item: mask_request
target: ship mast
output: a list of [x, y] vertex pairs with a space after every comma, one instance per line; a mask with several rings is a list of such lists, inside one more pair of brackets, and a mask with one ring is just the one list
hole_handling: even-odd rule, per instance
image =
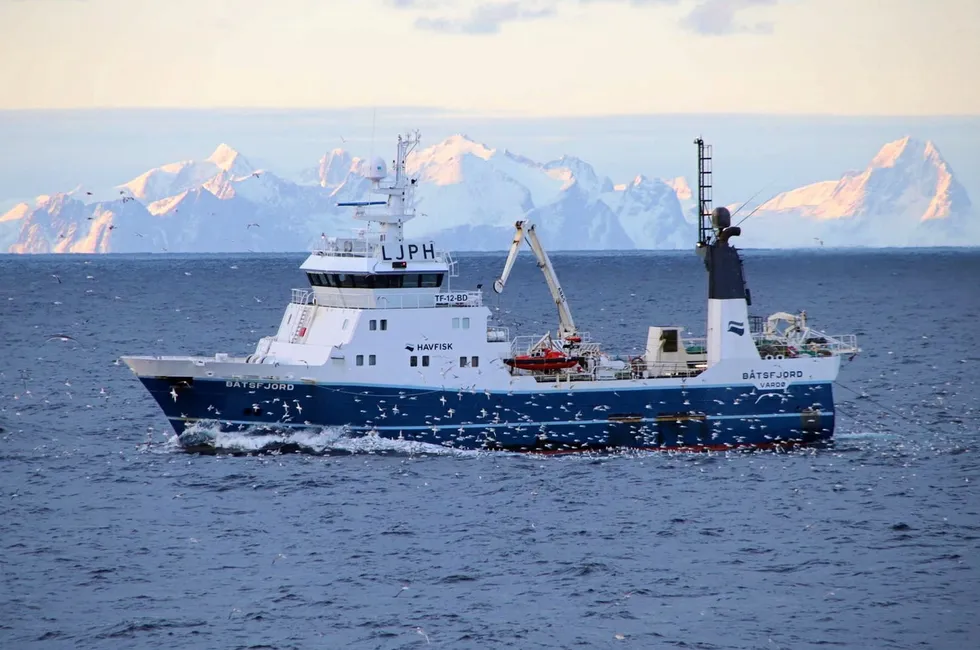
[[[415, 216], [414, 195], [417, 179], [409, 178], [406, 169], [406, 161], [408, 156], [420, 143], [420, 132], [416, 130], [404, 136], [398, 135], [397, 154], [394, 163], [394, 178], [391, 185], [382, 187], [381, 183], [387, 176], [387, 169], [383, 159], [379, 156], [371, 160], [366, 176], [374, 185], [371, 191], [388, 197], [386, 201], [364, 201], [337, 203], [338, 206], [357, 207], [353, 218], [380, 224], [382, 233], [382, 241], [398, 244], [404, 241], [403, 224]], [[385, 212], [373, 212], [364, 209], [369, 207], [387, 205]]]
[[698, 240], [697, 247], [701, 248], [710, 244], [712, 231], [712, 145], [706, 145], [700, 136], [694, 141], [698, 148]]

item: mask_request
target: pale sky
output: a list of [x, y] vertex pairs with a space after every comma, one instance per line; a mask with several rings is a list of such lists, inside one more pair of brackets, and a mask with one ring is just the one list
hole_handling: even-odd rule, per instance
[[427, 106], [481, 113], [534, 116], [704, 112], [867, 115], [980, 115], [980, 0], [427, 0], [0, 0], [0, 108], [181, 107], [354, 107]]

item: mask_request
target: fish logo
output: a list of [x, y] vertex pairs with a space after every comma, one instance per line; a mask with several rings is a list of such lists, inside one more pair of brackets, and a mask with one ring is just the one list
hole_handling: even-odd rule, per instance
[[744, 322], [731, 320], [728, 323], [728, 329], [727, 331], [735, 334], [739, 336], [744, 335]]
[[405, 349], [410, 352], [414, 352], [415, 351], [415, 347], [412, 345], [409, 344], [405, 346]]

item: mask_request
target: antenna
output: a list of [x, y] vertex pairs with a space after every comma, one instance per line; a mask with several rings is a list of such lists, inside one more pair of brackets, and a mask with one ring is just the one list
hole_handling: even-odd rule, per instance
[[375, 140], [376, 118], [377, 108], [376, 110], [376, 106], [373, 110], [372, 121], [372, 128], [370, 144], [370, 152], [368, 160], [374, 160], [373, 149]]
[[762, 188], [754, 194], [748, 199], [744, 202], [733, 212], [731, 216], [733, 218], [753, 200], [767, 188], [773, 183], [771, 181]]

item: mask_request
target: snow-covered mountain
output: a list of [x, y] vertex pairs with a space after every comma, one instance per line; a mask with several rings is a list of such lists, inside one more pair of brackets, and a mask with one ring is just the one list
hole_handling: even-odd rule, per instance
[[[370, 182], [361, 175], [362, 160], [339, 148], [323, 156], [317, 165], [302, 173], [298, 183], [254, 167], [238, 152], [223, 143], [207, 160], [174, 162], [151, 170], [109, 192], [110, 200], [100, 200], [106, 193], [76, 190], [20, 204], [0, 218], [0, 244], [13, 252], [265, 251], [306, 250], [324, 234], [344, 233], [363, 224], [351, 220], [349, 210], [336, 207], [337, 202], [369, 198]], [[551, 249], [658, 248], [686, 247], [693, 239], [693, 227], [684, 219], [674, 190], [663, 181], [641, 177], [620, 186], [601, 176], [585, 161], [567, 156], [544, 164], [458, 135], [412, 154], [407, 161], [408, 173], [418, 179], [417, 204], [420, 216], [406, 225], [407, 236], [434, 238], [447, 248], [467, 250], [505, 249], [511, 240], [514, 220], [527, 217], [534, 219]]]
[[222, 144], [204, 161], [184, 161], [168, 164], [151, 170], [120, 186], [121, 193], [130, 195], [141, 200], [150, 202], [169, 197], [199, 186], [221, 172], [237, 178], [247, 177], [256, 171], [244, 157], [228, 145]]
[[[361, 175], [362, 160], [339, 148], [326, 154], [294, 182], [253, 166], [243, 155], [223, 143], [205, 160], [172, 163], [155, 168], [121, 185], [101, 191], [79, 188], [17, 205], [0, 217], [0, 250], [21, 253], [72, 252], [110, 252], [299, 251], [309, 249], [324, 234], [344, 234], [360, 226], [338, 202], [369, 198], [370, 182]], [[682, 176], [665, 180], [638, 175], [632, 181], [616, 183], [579, 158], [567, 156], [543, 163], [457, 135], [409, 155], [407, 172], [418, 180], [417, 203], [419, 216], [406, 225], [407, 237], [434, 238], [443, 247], [458, 250], [503, 250], [510, 244], [516, 219], [533, 218], [549, 249], [689, 248], [695, 238], [692, 191]], [[745, 226], [741, 246], [884, 245], [980, 244], [970, 200], [933, 144], [905, 139], [886, 145], [865, 171], [784, 193], [765, 203]]]
[[781, 194], [762, 204], [743, 229], [742, 246], [914, 246], [980, 244], [980, 228], [969, 197], [934, 144], [906, 137], [884, 145], [864, 171], [848, 173], [838, 180], [823, 181]]

